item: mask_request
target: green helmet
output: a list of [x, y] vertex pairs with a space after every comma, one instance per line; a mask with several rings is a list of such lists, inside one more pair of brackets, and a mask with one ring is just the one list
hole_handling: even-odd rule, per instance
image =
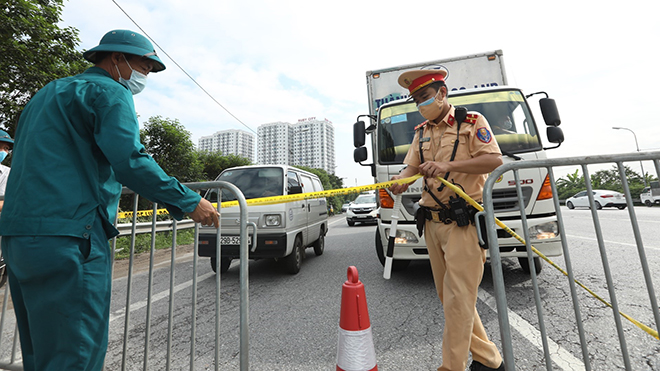
[[12, 145], [13, 148], [14, 141], [6, 131], [2, 130], [0, 130], [0, 141], [2, 142], [6, 142]]
[[165, 66], [157, 55], [152, 43], [145, 37], [135, 32], [128, 30], [115, 30], [107, 32], [100, 41], [99, 45], [83, 53], [83, 57], [87, 60], [93, 63], [97, 63], [97, 52], [118, 52], [136, 55], [149, 58], [155, 62], [152, 72], [158, 72], [164, 70]]

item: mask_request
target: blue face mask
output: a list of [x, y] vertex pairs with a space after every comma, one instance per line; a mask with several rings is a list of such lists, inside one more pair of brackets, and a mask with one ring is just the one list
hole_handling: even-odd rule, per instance
[[417, 104], [417, 106], [418, 108], [424, 106], [426, 106], [430, 104], [435, 100], [435, 96], [421, 103]]
[[433, 120], [437, 119], [440, 115], [442, 111], [442, 102], [437, 100], [437, 98], [441, 91], [437, 91], [439, 92], [433, 97], [417, 105], [418, 110], [422, 116], [428, 120]]
[[8, 152], [6, 152], [3, 150], [4, 151], [0, 151], [0, 162], [4, 161], [8, 155]]

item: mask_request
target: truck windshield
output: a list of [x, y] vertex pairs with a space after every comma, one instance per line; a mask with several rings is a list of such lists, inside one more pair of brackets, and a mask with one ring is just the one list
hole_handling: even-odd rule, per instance
[[[488, 121], [502, 151], [510, 154], [540, 150], [542, 146], [535, 124], [522, 93], [517, 90], [473, 92], [466, 94], [449, 95], [449, 102], [455, 106], [464, 106], [470, 111], [475, 111], [484, 115]], [[406, 102], [405, 104], [383, 107], [379, 113], [378, 138], [378, 149], [381, 164], [399, 164], [403, 161], [414, 136], [414, 128], [424, 121], [413, 102]]]
[[[218, 176], [217, 181], [225, 181], [236, 185], [241, 191], [246, 199], [275, 196], [279, 196], [283, 195], [283, 172], [282, 168], [275, 168], [266, 167], [260, 168], [227, 169]], [[236, 198], [233, 193], [223, 188], [222, 193], [222, 201], [234, 201]], [[206, 193], [205, 198], [213, 202], [217, 201], [217, 193], [214, 189]]]

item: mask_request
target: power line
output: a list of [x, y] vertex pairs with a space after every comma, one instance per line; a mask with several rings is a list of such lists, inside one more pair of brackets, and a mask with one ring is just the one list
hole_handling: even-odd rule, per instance
[[203, 87], [181, 66], [151, 37], [145, 31], [115, 0], [112, 0], [115, 4], [135, 25], [144, 35], [148, 38], [187, 76], [209, 97], [219, 106], [224, 110], [237, 121], [251, 131], [256, 134], [256, 132], [251, 128], [243, 122], [219, 102]]

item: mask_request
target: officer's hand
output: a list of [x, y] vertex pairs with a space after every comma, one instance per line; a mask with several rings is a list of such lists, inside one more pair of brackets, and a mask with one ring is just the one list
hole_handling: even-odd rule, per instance
[[193, 212], [189, 213], [190, 217], [196, 222], [200, 223], [203, 225], [212, 225], [216, 228], [220, 227], [219, 226], [219, 222], [218, 213], [215, 207], [206, 199], [202, 198], [197, 206]]
[[445, 173], [449, 171], [449, 162], [425, 162], [419, 166], [419, 172], [427, 178], [435, 178], [439, 176], [444, 176]]
[[[389, 187], [389, 190], [395, 195], [401, 194], [407, 190], [409, 186], [409, 184], [397, 184], [395, 183]], [[402, 179], [403, 177], [399, 175], [396, 175], [391, 178], [391, 180]]]

